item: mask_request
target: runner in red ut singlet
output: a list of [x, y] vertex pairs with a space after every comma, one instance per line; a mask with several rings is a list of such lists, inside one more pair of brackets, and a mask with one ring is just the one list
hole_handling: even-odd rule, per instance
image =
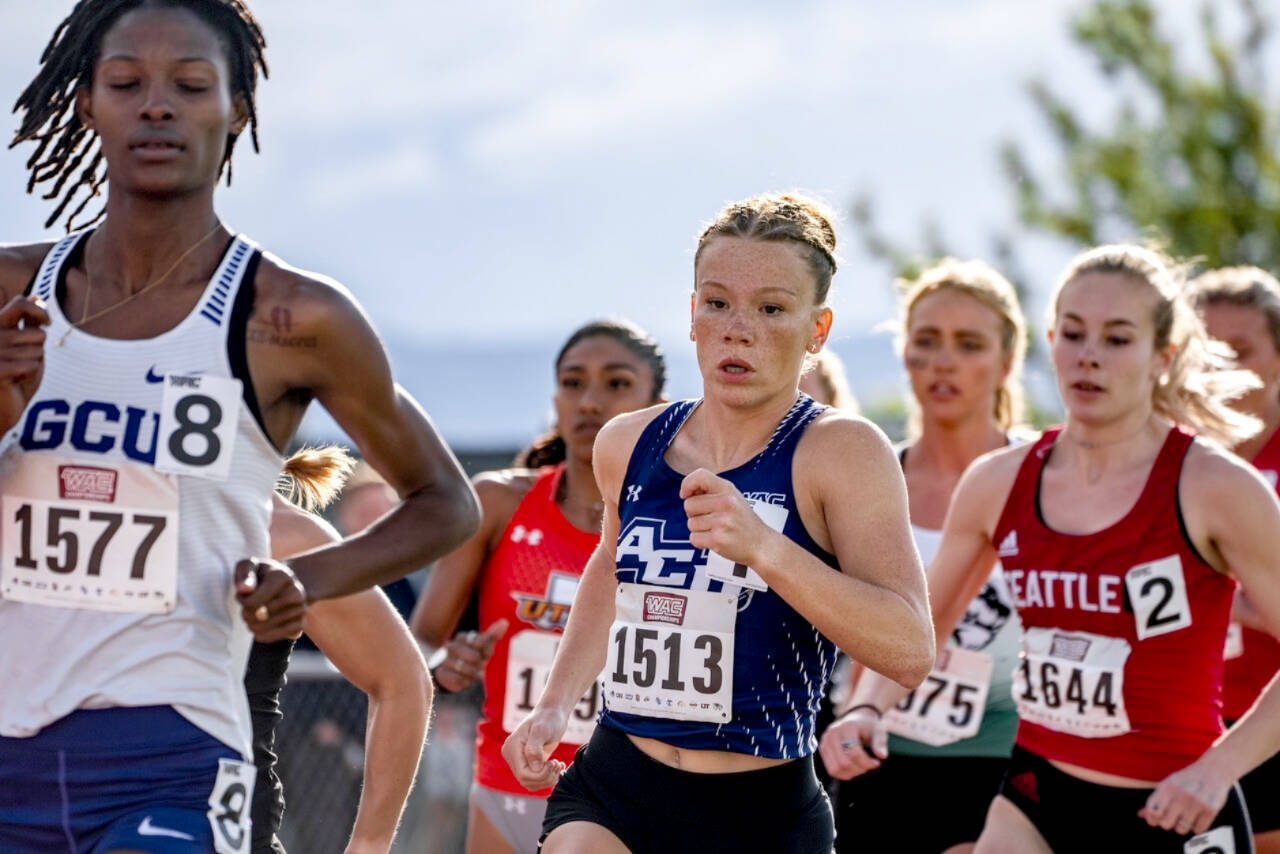
[[[1274, 487], [1280, 470], [1280, 281], [1257, 267], [1233, 267], [1206, 273], [1195, 280], [1193, 294], [1209, 334], [1233, 347], [1238, 365], [1257, 374], [1263, 386], [1232, 403], [1234, 407], [1261, 419], [1264, 429], [1232, 450], [1252, 463]], [[1227, 641], [1224, 686], [1224, 716], [1228, 724], [1243, 716], [1280, 667], [1280, 644], [1261, 624], [1248, 625], [1253, 614], [1246, 600], [1238, 603]], [[1280, 757], [1273, 757], [1240, 780], [1249, 811], [1259, 854], [1280, 853]]]
[[[938, 637], [947, 637], [997, 556], [1024, 626], [1021, 660], [1013, 685], [1021, 723], [1009, 769], [976, 848], [986, 852], [1248, 852], [1253, 844], [1237, 780], [1280, 748], [1280, 682], [1273, 681], [1256, 706], [1224, 734], [1221, 719], [1222, 654], [1237, 580], [1267, 622], [1280, 625], [1280, 501], [1254, 469], [1191, 430], [1234, 445], [1259, 429], [1256, 421], [1231, 410], [1224, 401], [1248, 388], [1253, 380], [1210, 349], [1203, 327], [1187, 302], [1177, 268], [1156, 252], [1133, 246], [1103, 246], [1079, 255], [1066, 270], [1052, 302], [1052, 356], [1068, 419], [1031, 445], [994, 452], [973, 463], [956, 490], [929, 578]], [[884, 708], [904, 692], [879, 678], [877, 701]]]
[[[556, 429], [523, 454], [518, 469], [480, 474], [474, 482], [484, 510], [481, 531], [460, 549], [437, 562], [413, 616], [413, 629], [428, 643], [441, 648], [431, 664], [441, 690], [459, 691], [483, 677], [485, 685], [485, 711], [478, 727], [475, 782], [470, 799], [468, 850], [474, 854], [536, 851], [549, 789], [532, 794], [517, 781], [500, 753], [505, 738], [528, 713], [540, 695], [584, 567], [599, 542], [602, 504], [592, 473], [592, 447], [597, 431], [613, 416], [646, 406], [661, 398], [665, 377], [664, 358], [653, 340], [635, 326], [619, 322], [593, 322], [571, 334], [556, 358]], [[571, 716], [569, 730], [554, 757], [567, 765], [593, 730], [599, 705], [598, 688], [593, 685]], [[445, 644], [476, 589], [480, 596], [480, 623], [486, 631], [461, 633]]]

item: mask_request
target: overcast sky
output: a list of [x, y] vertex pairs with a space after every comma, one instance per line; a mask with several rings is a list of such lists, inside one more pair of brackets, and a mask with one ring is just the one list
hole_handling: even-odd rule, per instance
[[[254, 0], [269, 43], [270, 78], [260, 87], [261, 155], [242, 142], [236, 156], [234, 186], [219, 193], [219, 208], [229, 223], [293, 263], [336, 276], [356, 292], [388, 340], [446, 345], [461, 338], [554, 344], [580, 322], [597, 315], [627, 315], [674, 347], [685, 347], [693, 236], [724, 202], [765, 190], [798, 187], [818, 192], [842, 210], [859, 191], [875, 197], [886, 229], [911, 240], [931, 214], [960, 254], [986, 254], [991, 233], [1010, 222], [1011, 200], [995, 159], [999, 140], [1017, 137], [1041, 165], [1057, 156], [1025, 94], [1026, 81], [1038, 76], [1103, 117], [1110, 104], [1094, 67], [1069, 40], [1067, 22], [1076, 0], [959, 0], [621, 3], [590, 0], [443, 3], [408, 0]], [[0, 96], [10, 104], [35, 71], [38, 54], [71, 0], [0, 0]], [[836, 338], [864, 334], [890, 314], [889, 270], [868, 261], [848, 227], [835, 291]], [[26, 147], [0, 153], [0, 241], [37, 239], [49, 204], [24, 196]], [[1024, 246], [1035, 281], [1048, 288], [1069, 248], [1038, 240]], [[1186, 26], [1192, 3], [1161, 3]]]

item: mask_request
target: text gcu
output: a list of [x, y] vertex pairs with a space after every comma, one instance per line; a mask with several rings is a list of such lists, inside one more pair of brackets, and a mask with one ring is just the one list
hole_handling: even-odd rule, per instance
[[19, 443], [26, 451], [55, 449], [67, 444], [80, 452], [106, 454], [119, 447], [127, 458], [152, 465], [156, 455], [156, 438], [159, 427], [160, 414], [131, 406], [122, 409], [111, 402], [84, 400], [73, 408], [65, 399], [46, 399], [33, 404], [26, 413]]

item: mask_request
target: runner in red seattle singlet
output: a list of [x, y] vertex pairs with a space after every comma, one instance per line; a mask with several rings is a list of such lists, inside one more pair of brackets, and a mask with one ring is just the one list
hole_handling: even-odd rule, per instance
[[1015, 678], [1014, 693], [1021, 721], [1016, 744], [1042, 757], [1135, 779], [1159, 780], [1198, 759], [1222, 731], [1221, 696], [1222, 653], [1218, 639], [1225, 636], [1235, 583], [1208, 565], [1187, 541], [1180, 524], [1177, 496], [1183, 460], [1194, 438], [1187, 430], [1171, 429], [1139, 500], [1123, 519], [1098, 533], [1074, 536], [1050, 530], [1039, 517], [1040, 474], [1061, 430], [1048, 430], [1025, 458], [994, 533], [1005, 577], [1024, 626], [1024, 657]]

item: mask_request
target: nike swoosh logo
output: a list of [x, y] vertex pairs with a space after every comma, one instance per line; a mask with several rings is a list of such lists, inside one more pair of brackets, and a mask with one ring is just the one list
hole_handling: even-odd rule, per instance
[[164, 379], [163, 375], [159, 375], [155, 373], [155, 367], [153, 366], [148, 369], [145, 379], [149, 383], [161, 383]]
[[151, 817], [147, 815], [137, 829], [137, 833], [142, 836], [161, 836], [175, 838], [190, 841], [195, 841], [195, 837], [189, 834], [179, 831], [153, 825], [151, 821]]

